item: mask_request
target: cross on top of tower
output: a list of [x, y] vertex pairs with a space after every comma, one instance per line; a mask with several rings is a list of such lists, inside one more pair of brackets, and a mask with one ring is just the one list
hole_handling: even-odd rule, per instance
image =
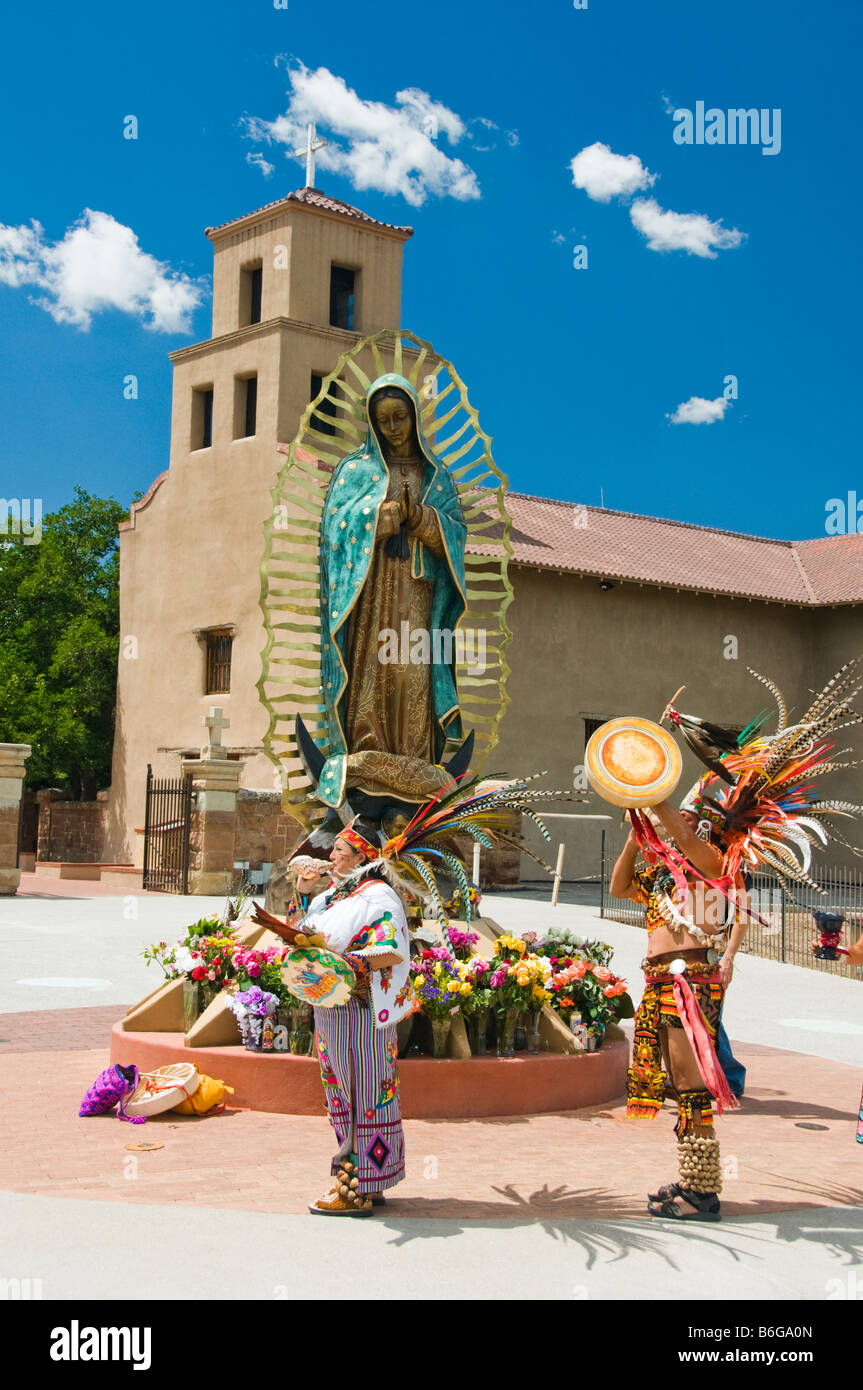
[[306, 180], [305, 187], [314, 188], [315, 184], [315, 153], [328, 145], [328, 141], [317, 136], [315, 123], [310, 123], [307, 127], [307, 138], [305, 147], [294, 152], [294, 157], [306, 160]]

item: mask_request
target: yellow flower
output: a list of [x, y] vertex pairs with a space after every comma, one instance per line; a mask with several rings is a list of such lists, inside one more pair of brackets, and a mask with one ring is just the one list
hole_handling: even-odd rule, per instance
[[450, 981], [447, 986], [447, 991], [452, 994], [453, 993], [459, 992], [460, 988], [459, 984], [455, 981]]
[[459, 991], [461, 995], [466, 996], [472, 993], [472, 985], [466, 981], [461, 984]]
[[521, 939], [508, 935], [504, 935], [497, 940], [497, 947], [508, 950], [514, 950], [520, 954], [523, 954], [526, 948], [524, 943]]

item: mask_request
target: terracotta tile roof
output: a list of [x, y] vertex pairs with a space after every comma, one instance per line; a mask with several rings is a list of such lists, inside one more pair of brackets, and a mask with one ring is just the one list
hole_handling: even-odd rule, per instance
[[[863, 534], [793, 542], [759, 537], [648, 516], [590, 507], [509, 491], [506, 502], [513, 521], [512, 540], [516, 564], [682, 589], [752, 598], [806, 606], [863, 602]], [[470, 544], [471, 552], [484, 553], [482, 544]]]
[[264, 205], [260, 208], [219, 225], [204, 229], [207, 236], [243, 222], [248, 218], [290, 203], [299, 203], [333, 213], [367, 225], [383, 228], [402, 234], [406, 237], [413, 236], [413, 228], [379, 221], [353, 206], [329, 196], [315, 188], [303, 188]]
[[836, 537], [822, 537], [796, 543], [795, 548], [819, 603], [837, 603], [859, 602], [863, 596], [863, 534], [850, 534]]

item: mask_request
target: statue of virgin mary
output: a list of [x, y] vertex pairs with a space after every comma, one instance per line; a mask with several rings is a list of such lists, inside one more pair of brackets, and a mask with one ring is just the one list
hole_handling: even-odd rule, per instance
[[320, 533], [322, 678], [330, 753], [318, 780], [318, 794], [330, 806], [340, 806], [346, 787], [420, 798], [433, 794], [449, 779], [440, 766], [446, 743], [463, 737], [455, 673], [454, 632], [466, 609], [464, 556], [466, 527], [456, 489], [449, 473], [424, 437], [416, 391], [404, 377], [389, 373], [372, 382], [366, 401], [368, 431], [365, 445], [343, 459], [334, 472], [326, 495]]

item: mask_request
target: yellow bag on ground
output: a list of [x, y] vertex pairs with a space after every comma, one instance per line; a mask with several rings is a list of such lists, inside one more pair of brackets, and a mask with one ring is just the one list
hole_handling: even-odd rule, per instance
[[234, 1094], [234, 1088], [221, 1081], [200, 1073], [200, 1085], [192, 1095], [172, 1108], [175, 1113], [191, 1115], [196, 1114], [204, 1114], [224, 1101], [226, 1094]]

